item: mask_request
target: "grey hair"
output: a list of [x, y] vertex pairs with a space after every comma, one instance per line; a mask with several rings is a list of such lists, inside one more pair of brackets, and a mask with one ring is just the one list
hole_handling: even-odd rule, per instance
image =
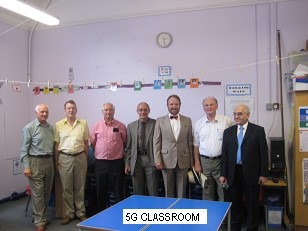
[[218, 106], [218, 102], [217, 99], [213, 96], [209, 96], [205, 98], [204, 98], [202, 102], [202, 106], [204, 102], [204, 101], [209, 99], [213, 99]]
[[37, 106], [36, 104], [35, 111], [36, 112], [38, 112], [40, 107], [44, 106], [48, 108], [46, 109], [49, 109], [47, 104], [38, 104]]
[[102, 112], [104, 107], [104, 106], [109, 104], [109, 106], [110, 104], [115, 112], [115, 107], [112, 103], [108, 102], [106, 104], [105, 102], [102, 106]]

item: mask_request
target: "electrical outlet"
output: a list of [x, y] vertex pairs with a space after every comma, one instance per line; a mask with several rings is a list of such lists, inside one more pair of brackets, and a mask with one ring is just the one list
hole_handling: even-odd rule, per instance
[[267, 111], [272, 110], [273, 110], [273, 104], [271, 103], [267, 103], [266, 106], [266, 110], [269, 110]]
[[279, 103], [273, 103], [273, 108], [274, 110], [278, 110], [279, 108]]

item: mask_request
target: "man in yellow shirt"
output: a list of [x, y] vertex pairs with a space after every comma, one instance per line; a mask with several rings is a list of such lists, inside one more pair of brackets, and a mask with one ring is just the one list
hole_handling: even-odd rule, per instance
[[76, 103], [72, 100], [68, 100], [64, 105], [64, 109], [67, 117], [57, 122], [55, 128], [55, 147], [56, 167], [58, 170], [60, 175], [63, 191], [64, 205], [65, 213], [64, 211], [65, 216], [62, 222], [63, 226], [67, 224], [72, 220], [73, 220], [75, 215], [82, 221], [87, 219], [86, 214], [84, 200], [85, 187], [87, 168], [88, 145], [89, 137], [89, 131], [87, 122], [84, 120], [76, 117], [77, 111]]

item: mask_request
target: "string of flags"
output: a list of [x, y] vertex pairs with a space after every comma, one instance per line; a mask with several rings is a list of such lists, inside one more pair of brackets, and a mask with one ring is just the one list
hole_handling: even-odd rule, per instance
[[21, 84], [27, 83], [28, 87], [31, 85], [38, 85], [33, 88], [34, 95], [46, 94], [50, 94], [51, 92], [54, 94], [58, 94], [62, 92], [73, 93], [80, 90], [97, 89], [108, 89], [112, 91], [116, 91], [120, 88], [132, 88], [136, 91], [141, 91], [141, 89], [147, 87], [151, 87], [155, 90], [166, 89], [171, 89], [174, 87], [181, 89], [186, 88], [187, 85], [191, 88], [197, 88], [203, 85], [221, 85], [221, 82], [213, 81], [199, 81], [199, 78], [192, 77], [187, 82], [185, 78], [178, 78], [177, 81], [171, 78], [171, 66], [158, 66], [158, 74], [162, 78], [156, 80], [152, 83], [144, 83], [144, 81], [134, 81], [133, 84], [122, 84], [122, 82], [110, 82], [104, 85], [95, 84], [93, 80], [92, 85], [73, 83], [74, 78], [74, 74], [73, 67], [69, 67], [68, 79], [68, 83], [50, 83], [50, 80], [46, 83], [40, 83], [28, 81], [29, 82], [16, 81], [0, 80], [0, 82], [7, 84], [11, 82], [12, 84], [12, 90], [17, 92], [21, 91]]
[[221, 82], [205, 81], [199, 81], [199, 78], [192, 78], [188, 81], [183, 78], [176, 81], [172, 79], [158, 80], [154, 80], [154, 82], [146, 84], [141, 81], [136, 81], [132, 84], [124, 84], [116, 82], [111, 82], [105, 85], [95, 85], [94, 82], [91, 86], [87, 85], [82, 86], [77, 84], [70, 83], [61, 87], [56, 85], [51, 88], [47, 86], [42, 87], [38, 86], [34, 87], [33, 90], [34, 95], [38, 95], [42, 93], [45, 94], [50, 94], [51, 91], [54, 94], [58, 94], [62, 92], [73, 93], [80, 90], [101, 89], [108, 89], [112, 91], [116, 91], [120, 88], [132, 88], [136, 91], [141, 91], [141, 89], [147, 87], [151, 87], [155, 90], [166, 89], [171, 89], [174, 87], [181, 89], [186, 88], [187, 85], [191, 88], [197, 88], [204, 85], [221, 85]]
[[[34, 84], [33, 92], [35, 95], [44, 94], [50, 94], [51, 91], [54, 94], [58, 94], [62, 92], [73, 93], [80, 90], [97, 89], [108, 89], [112, 91], [116, 91], [120, 88], [132, 88], [136, 91], [141, 91], [142, 88], [147, 88], [151, 87], [155, 90], [166, 89], [171, 89], [176, 86], [179, 89], [183, 89], [188, 86], [191, 88], [197, 88], [204, 85], [221, 85], [221, 82], [217, 81], [203, 81], [198, 78], [193, 77], [187, 80], [184, 78], [179, 78], [175, 79], [171, 77], [171, 66], [158, 66], [158, 75], [162, 78], [153, 81], [153, 83], [143, 83], [146, 81], [135, 81], [131, 84], [122, 84], [122, 81], [118, 82], [109, 82], [104, 85], [99, 84], [95, 84], [94, 81], [90, 84], [82, 83], [77, 83], [73, 84], [74, 76], [73, 68], [71, 66], [69, 69], [68, 79], [68, 83], [50, 83], [50, 81], [43, 83], [37, 82], [33, 82], [29, 79], [27, 82], [21, 81], [9, 81], [7, 78], [3, 80], [0, 79], [0, 87], [4, 84], [12, 83], [12, 90], [17, 92], [21, 90], [21, 84], [25, 84], [29, 87]], [[236, 64], [235, 66], [227, 67], [216, 69], [207, 70], [206, 73], [229, 70], [232, 69], [238, 69], [241, 73], [244, 68], [264, 63], [275, 62], [278, 66], [280, 60], [287, 59], [295, 57], [307, 56], [308, 54], [307, 52], [302, 52], [302, 53], [279, 58], [277, 56], [273, 59], [246, 64]]]

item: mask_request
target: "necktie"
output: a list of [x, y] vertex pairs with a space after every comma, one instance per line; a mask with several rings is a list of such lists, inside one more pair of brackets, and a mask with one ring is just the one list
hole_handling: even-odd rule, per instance
[[144, 121], [140, 123], [141, 126], [139, 140], [139, 150], [143, 151], [144, 149], [145, 151], [145, 123]]
[[244, 129], [241, 125], [239, 128], [239, 133], [237, 137], [238, 141], [238, 145], [237, 158], [237, 163], [240, 163], [241, 161], [241, 146], [243, 139], [243, 129]]
[[170, 119], [174, 119], [177, 120], [178, 118], [177, 114], [176, 116], [170, 116]]

